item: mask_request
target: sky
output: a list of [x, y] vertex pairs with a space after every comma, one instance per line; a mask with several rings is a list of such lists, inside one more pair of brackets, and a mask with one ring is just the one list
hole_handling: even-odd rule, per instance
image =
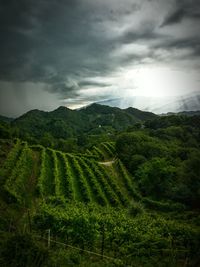
[[0, 114], [7, 116], [16, 117], [31, 109], [51, 110], [61, 105], [71, 108], [77, 108], [95, 102], [122, 97], [127, 98], [137, 96], [166, 98], [200, 92], [200, 0], [74, 0], [0, 0], [0, 32], [1, 36], [0, 47]]

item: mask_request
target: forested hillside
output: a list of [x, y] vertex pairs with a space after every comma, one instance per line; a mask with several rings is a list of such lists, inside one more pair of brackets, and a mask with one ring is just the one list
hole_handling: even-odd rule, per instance
[[[50, 114], [39, 111], [32, 111], [17, 119], [13, 124], [1, 123], [0, 156], [0, 210], [1, 214], [0, 223], [0, 232], [1, 236], [0, 247], [0, 266], [12, 266], [122, 266], [200, 266], [200, 223], [199, 206], [200, 196], [200, 116], [171, 116], [159, 117], [130, 109], [126, 110], [112, 109], [93, 105], [81, 111], [74, 112], [64, 108], [60, 108]], [[69, 138], [67, 134], [62, 136], [62, 143], [56, 144], [56, 136], [46, 136], [46, 142], [41, 138], [34, 143], [37, 124], [39, 133], [43, 133], [43, 121], [52, 122], [52, 118], [63, 118], [72, 128], [73, 120], [80, 123], [74, 124], [73, 140]], [[113, 131], [108, 128], [104, 131], [94, 132], [90, 130], [81, 134], [81, 127], [89, 129], [92, 123], [99, 129], [103, 127], [111, 127]], [[127, 118], [122, 126], [115, 126], [122, 118]], [[129, 117], [133, 112], [137, 118]], [[23, 136], [19, 134], [23, 130]], [[109, 124], [113, 119], [113, 124]]]
[[52, 135], [52, 138], [72, 138], [78, 135], [87, 134], [97, 134], [110, 132], [111, 133], [120, 130], [125, 130], [129, 126], [133, 125], [134, 123], [139, 122], [157, 117], [154, 113], [140, 111], [136, 109], [131, 108], [124, 110], [117, 108], [110, 107], [97, 104], [93, 104], [89, 106], [79, 110], [71, 110], [65, 107], [61, 107], [51, 112], [46, 112], [37, 110], [33, 110], [28, 112], [16, 119], [11, 122], [11, 126], [18, 128], [19, 133], [21, 137], [26, 138], [37, 140], [46, 134]]

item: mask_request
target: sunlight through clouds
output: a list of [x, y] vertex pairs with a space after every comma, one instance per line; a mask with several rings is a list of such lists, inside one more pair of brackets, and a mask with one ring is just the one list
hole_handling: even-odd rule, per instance
[[[200, 36], [199, 32], [200, 6], [198, 0], [189, 1], [163, 0], [103, 0], [33, 1], [21, 1], [15, 5], [13, 1], [4, 2], [0, 3], [1, 15], [0, 20], [1, 26], [0, 59], [0, 87], [1, 95], [0, 104], [5, 115], [19, 114], [33, 108], [41, 108], [40, 101], [37, 101], [38, 90], [44, 101], [44, 108], [48, 107], [53, 109], [56, 105], [63, 104], [69, 107], [79, 107], [89, 103], [102, 101], [109, 99], [132, 97], [140, 97], [163, 98], [171, 97], [176, 101], [175, 96], [196, 95], [197, 100], [200, 93], [200, 81], [198, 77], [200, 72]], [[23, 89], [28, 84], [32, 84], [26, 91], [27, 97], [21, 101], [21, 105], [17, 105], [20, 95], [19, 83]], [[12, 83], [12, 97], [10, 97], [10, 91], [5, 89], [4, 83]], [[144, 98], [144, 104], [141, 109], [152, 109], [152, 106], [147, 106]], [[10, 105], [10, 110], [5, 106]], [[134, 100], [131, 105], [135, 105]], [[32, 99], [31, 103], [28, 99]]]

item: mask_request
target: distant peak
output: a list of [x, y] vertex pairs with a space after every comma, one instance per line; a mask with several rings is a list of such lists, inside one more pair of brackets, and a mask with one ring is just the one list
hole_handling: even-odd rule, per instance
[[92, 108], [105, 109], [106, 108], [110, 110], [112, 109], [116, 109], [118, 107], [112, 107], [108, 105], [94, 102], [94, 103], [91, 104], [85, 107], [87, 108], [85, 109], [90, 108], [88, 109]]
[[63, 110], [70, 109], [68, 107], [64, 106], [59, 106], [58, 108], [53, 111], [58, 110]]
[[70, 111], [72, 110], [65, 106], [59, 106], [58, 108], [52, 111], [53, 112], [61, 112]]
[[129, 107], [123, 110], [132, 111], [137, 111], [135, 110], [139, 111], [140, 110], [133, 107]]
[[41, 114], [46, 112], [45, 111], [37, 109], [32, 109], [34, 110], [31, 110], [23, 114], [22, 116], [28, 114], [28, 115], [33, 114], [33, 115], [37, 113], [37, 114]]

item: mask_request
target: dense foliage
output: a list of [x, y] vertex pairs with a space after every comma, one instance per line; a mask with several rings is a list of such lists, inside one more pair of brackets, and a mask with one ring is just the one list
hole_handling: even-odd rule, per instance
[[93, 104], [83, 109], [77, 110], [71, 110], [65, 107], [61, 107], [51, 112], [47, 112], [36, 110], [30, 111], [18, 118], [11, 120], [0, 118], [0, 138], [6, 138], [14, 136], [21, 138], [31, 143], [39, 143], [47, 147], [51, 147], [71, 152], [77, 150], [77, 146], [88, 147], [88, 142], [92, 143], [98, 143], [99, 139], [107, 139], [103, 141], [110, 141], [108, 135], [113, 135], [116, 131], [123, 130], [137, 122], [139, 122], [157, 117], [155, 114], [148, 112], [143, 112], [136, 109], [130, 108], [126, 110], [95, 104]]
[[[48, 267], [59, 266], [91, 266], [95, 267], [102, 266], [199, 266], [200, 260], [200, 217], [199, 213], [200, 193], [200, 129], [199, 116], [174, 116], [159, 117], [132, 109], [122, 111], [97, 105], [93, 105], [80, 112], [61, 108], [51, 113], [32, 111], [13, 123], [4, 120], [1, 124], [0, 133], [0, 212], [0, 265], [5, 267], [14, 266]], [[138, 118], [133, 120], [133, 114]], [[143, 118], [149, 120], [142, 122]]]
[[[168, 118], [164, 117], [162, 122], [162, 118], [147, 123], [153, 128], [145, 128], [143, 131], [139, 130], [132, 132], [124, 133], [119, 136], [116, 143], [116, 149], [119, 157], [124, 163], [132, 174], [135, 182], [136, 182], [143, 196], [150, 196], [154, 199], [160, 200], [163, 199], [171, 200], [181, 202], [195, 208], [199, 208], [200, 198], [200, 146], [199, 139], [200, 133], [199, 124], [193, 124], [198, 118], [188, 120], [187, 118], [175, 118], [174, 116]], [[157, 127], [159, 122], [161, 128]], [[178, 124], [172, 126], [171, 124]]]

